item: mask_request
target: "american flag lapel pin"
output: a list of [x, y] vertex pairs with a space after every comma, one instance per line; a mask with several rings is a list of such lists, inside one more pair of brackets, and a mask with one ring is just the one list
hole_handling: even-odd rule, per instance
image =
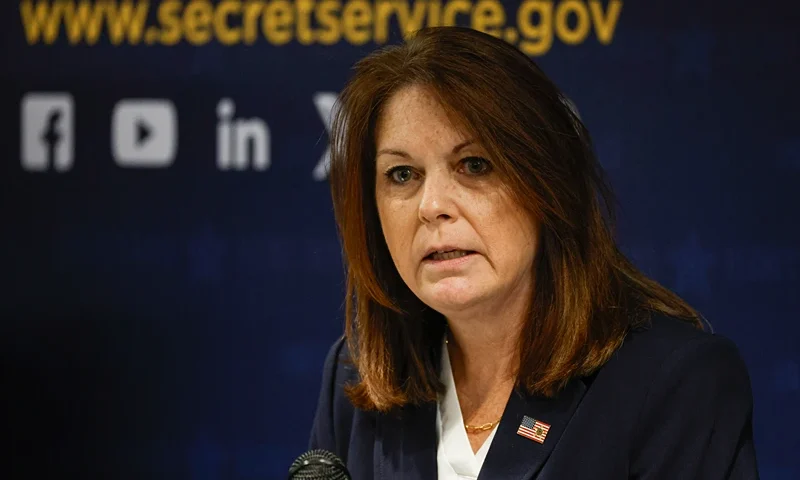
[[516, 433], [519, 435], [537, 442], [543, 444], [550, 428], [550, 425], [525, 415]]

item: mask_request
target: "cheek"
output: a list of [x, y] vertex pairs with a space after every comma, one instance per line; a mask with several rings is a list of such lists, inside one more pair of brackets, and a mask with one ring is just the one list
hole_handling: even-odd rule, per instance
[[486, 236], [490, 237], [496, 242], [504, 243], [506, 241], [510, 240], [509, 235], [514, 236], [520, 234], [514, 230], [519, 229], [519, 225], [515, 218], [515, 213], [513, 208], [508, 199], [497, 193], [493, 192], [477, 198], [473, 198], [469, 200], [470, 209], [473, 217], [480, 225], [480, 227]]
[[414, 236], [415, 217], [412, 210], [407, 202], [395, 200], [387, 200], [378, 203], [378, 210], [384, 237], [395, 264], [398, 268], [402, 268], [403, 264], [410, 258], [411, 252], [411, 248]]
[[536, 248], [537, 227], [535, 223], [526, 212], [507, 197], [500, 194], [492, 194], [487, 196], [487, 202], [482, 202], [480, 207], [475, 207], [481, 221], [481, 227], [490, 251], [494, 251], [498, 258], [503, 258], [510, 263], [527, 262], [532, 255]]

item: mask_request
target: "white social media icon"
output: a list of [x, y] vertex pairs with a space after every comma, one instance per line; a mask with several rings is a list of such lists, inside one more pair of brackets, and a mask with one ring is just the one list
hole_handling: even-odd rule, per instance
[[217, 106], [217, 165], [220, 170], [244, 171], [250, 169], [261, 171], [267, 170], [271, 164], [270, 148], [271, 136], [269, 127], [263, 119], [255, 117], [251, 118], [234, 118], [236, 107], [234, 101], [229, 98], [222, 98]]
[[[331, 92], [319, 92], [314, 94], [312, 99], [314, 104], [317, 109], [318, 113], [324, 124], [326, 132], [330, 135], [331, 117], [338, 94]], [[312, 173], [313, 178], [318, 181], [324, 180], [328, 177], [328, 173], [330, 168], [330, 146], [329, 146], [315, 167]]]
[[33, 92], [25, 95], [21, 103], [21, 165], [26, 171], [37, 172], [46, 171], [52, 168], [60, 173], [71, 169], [74, 158], [74, 103], [73, 98], [70, 94], [61, 92]]
[[170, 166], [174, 161], [177, 149], [177, 113], [174, 105], [171, 101], [163, 99], [126, 99], [117, 103], [112, 114], [111, 142], [114, 159], [119, 166], [130, 168], [162, 168]]

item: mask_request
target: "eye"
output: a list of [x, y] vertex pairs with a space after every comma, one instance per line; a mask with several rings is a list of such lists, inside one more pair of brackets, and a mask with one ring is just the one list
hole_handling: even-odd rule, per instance
[[391, 181], [395, 183], [400, 184], [406, 183], [414, 178], [415, 174], [411, 167], [405, 166], [397, 166], [389, 169], [385, 174]]
[[462, 165], [464, 165], [467, 172], [472, 175], [483, 175], [491, 171], [491, 166], [487, 160], [483, 158], [479, 157], [469, 157], [462, 159]]

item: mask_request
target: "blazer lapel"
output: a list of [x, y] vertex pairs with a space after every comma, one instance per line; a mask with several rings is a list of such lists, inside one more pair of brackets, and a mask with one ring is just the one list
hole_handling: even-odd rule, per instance
[[[586, 387], [582, 380], [573, 378], [555, 398], [550, 399], [524, 395], [515, 390], [509, 400], [486, 458], [480, 472], [478, 480], [524, 480], [532, 479], [542, 467], [562, 434], [586, 391]], [[518, 430], [525, 416], [550, 426], [542, 443], [518, 434]]]
[[427, 480], [436, 478], [437, 474], [436, 456], [437, 452], [436, 423], [436, 404], [432, 403], [416, 407], [407, 407], [398, 413], [378, 415], [374, 456], [374, 480]]

